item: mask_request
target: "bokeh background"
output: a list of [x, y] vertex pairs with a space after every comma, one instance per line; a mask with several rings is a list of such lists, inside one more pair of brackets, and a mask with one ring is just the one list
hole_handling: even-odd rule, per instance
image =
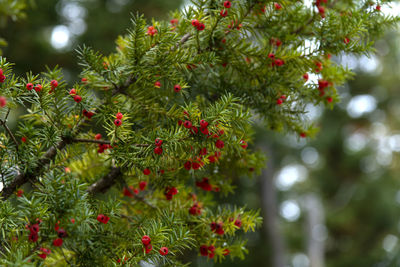
[[[268, 157], [267, 165], [261, 176], [251, 180], [246, 177], [236, 177], [236, 194], [220, 201], [243, 205], [255, 209], [260, 209], [264, 218], [264, 225], [258, 231], [247, 236], [249, 253], [245, 260], [221, 263], [215, 263], [203, 257], [197, 257], [197, 252], [191, 252], [184, 256], [188, 260], [193, 260], [192, 266], [266, 266], [279, 267], [283, 266], [306, 267], [400, 266], [400, 75], [400, 34], [396, 30], [386, 34], [385, 38], [376, 43], [376, 54], [357, 58], [351, 55], [341, 55], [332, 59], [351, 68], [356, 74], [352, 81], [340, 88], [341, 103], [331, 110], [324, 110], [320, 107], [311, 106], [307, 107], [309, 119], [320, 127], [320, 132], [314, 140], [299, 139], [293, 135], [282, 136], [259, 128], [253, 148], [265, 151]], [[26, 11], [26, 18], [15, 22], [1, 23], [0, 36], [8, 41], [8, 46], [3, 49], [3, 55], [16, 64], [15, 70], [19, 75], [29, 71], [36, 73], [45, 70], [45, 65], [52, 67], [58, 65], [63, 68], [66, 79], [72, 82], [77, 81], [80, 69], [77, 63], [77, 54], [74, 49], [83, 44], [90, 46], [104, 54], [114, 52], [114, 40], [130, 26], [130, 13], [143, 13], [150, 23], [151, 18], [168, 19], [170, 10], [182, 8], [189, 3], [183, 0], [35, 0]], [[400, 5], [396, 5], [382, 10], [396, 15], [400, 14]]]

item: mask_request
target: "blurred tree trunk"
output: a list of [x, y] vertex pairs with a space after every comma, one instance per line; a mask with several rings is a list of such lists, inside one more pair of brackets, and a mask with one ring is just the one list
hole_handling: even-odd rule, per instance
[[276, 190], [274, 182], [274, 165], [272, 151], [266, 144], [262, 144], [260, 147], [268, 157], [267, 162], [266, 168], [262, 172], [260, 179], [261, 179], [261, 189], [262, 209], [264, 216], [264, 222], [265, 232], [270, 243], [272, 249], [271, 253], [272, 258], [272, 262], [270, 266], [277, 267], [281, 267], [285, 266], [284, 251], [284, 244], [282, 235], [279, 228], [278, 221], [277, 206], [278, 204]]
[[324, 254], [326, 234], [326, 229], [324, 223], [324, 210], [321, 202], [319, 197], [315, 194], [310, 193], [306, 196], [304, 200], [304, 207], [306, 211], [306, 225], [307, 247], [308, 256], [310, 261], [310, 267], [324, 267]]

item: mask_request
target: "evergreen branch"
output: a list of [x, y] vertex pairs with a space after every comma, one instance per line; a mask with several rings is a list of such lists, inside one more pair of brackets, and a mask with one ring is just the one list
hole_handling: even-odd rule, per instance
[[94, 183], [88, 187], [87, 192], [91, 194], [99, 193], [100, 192], [105, 193], [111, 186], [115, 184], [115, 182], [122, 174], [121, 168], [119, 167], [112, 167], [109, 173], [108, 173], [99, 180]]
[[[58, 151], [64, 149], [67, 145], [71, 143], [71, 139], [67, 138], [62, 138], [57, 144], [49, 148], [43, 156], [37, 161], [37, 166], [31, 174], [25, 173], [21, 173], [15, 176], [11, 183], [4, 187], [1, 192], [2, 200], [4, 201], [10, 197], [17, 188], [30, 181], [33, 182], [37, 181], [39, 174], [41, 174], [44, 169], [56, 156]], [[73, 133], [75, 136], [83, 126], [86, 120], [82, 120], [77, 127]]]

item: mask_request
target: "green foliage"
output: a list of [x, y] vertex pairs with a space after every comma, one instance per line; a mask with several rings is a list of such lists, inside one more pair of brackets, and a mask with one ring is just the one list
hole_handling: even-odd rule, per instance
[[[212, 196], [217, 194], [226, 195], [233, 192], [232, 178], [237, 174], [248, 176], [260, 172], [266, 161], [261, 153], [247, 149], [247, 142], [251, 143], [254, 124], [260, 120], [270, 129], [312, 136], [316, 129], [309, 125], [304, 115], [306, 105], [323, 103], [330, 108], [330, 97], [337, 102], [336, 87], [352, 76], [348, 70], [330, 60], [329, 54], [338, 55], [343, 52], [359, 54], [371, 51], [371, 42], [377, 37], [367, 33], [372, 24], [378, 30], [393, 25], [396, 19], [388, 18], [364, 6], [339, 2], [330, 6], [325, 19], [298, 1], [284, 2], [281, 10], [274, 9], [273, 3], [262, 1], [233, 1], [227, 17], [220, 17], [221, 1], [199, 0], [183, 11], [174, 13], [175, 23], [153, 21], [154, 34], [141, 16], [134, 16], [128, 34], [117, 39], [117, 52], [106, 56], [84, 45], [78, 51], [82, 81], [73, 85], [67, 85], [59, 68], [49, 69], [40, 75], [29, 73], [24, 77], [14, 76], [11, 64], [2, 57], [0, 65], [7, 79], [0, 86], [0, 94], [8, 98], [7, 106], [0, 108], [2, 125], [6, 127], [9, 111], [19, 106], [25, 107], [28, 113], [18, 118], [19, 127], [16, 133], [7, 130], [1, 134], [0, 152], [2, 157], [0, 168], [3, 186], [0, 217], [2, 232], [0, 264], [45, 265], [113, 266], [120, 261], [136, 266], [142, 261], [168, 266], [183, 266], [187, 264], [179, 257], [191, 250], [198, 251], [201, 245], [216, 246], [209, 256], [219, 262], [227, 258], [243, 258], [247, 251], [241, 233], [255, 230], [263, 222], [257, 211], [218, 205]], [[302, 75], [311, 72], [328, 85], [323, 88], [314, 82], [305, 83]], [[40, 221], [39, 241], [29, 240], [29, 227]], [[66, 231], [61, 247], [53, 246], [58, 226]], [[150, 236], [153, 250], [146, 254], [140, 238], [144, 235]], [[39, 249], [52, 247], [52, 252], [45, 261], [37, 256]], [[205, 30], [198, 30], [190, 24], [193, 18], [205, 24]], [[11, 193], [23, 186], [26, 192], [15, 200]], [[156, 154], [156, 138], [163, 139], [162, 153]], [[26, 83], [41, 84], [42, 90], [27, 90]], [[110, 218], [110, 222], [102, 223], [96, 219], [100, 213]], [[213, 223], [221, 224], [223, 232], [219, 233], [212, 229]], [[158, 251], [162, 247], [168, 247], [169, 253], [163, 257]], [[117, 112], [122, 112], [121, 125], [115, 125]], [[343, 3], [352, 15], [341, 15]], [[349, 44], [342, 43], [345, 37], [352, 38]], [[59, 81], [55, 89], [51, 84], [52, 80]], [[140, 188], [141, 182], [147, 182], [147, 188]], [[103, 137], [94, 139], [96, 133], [101, 133]], [[174, 90], [174, 85], [180, 85], [181, 90]], [[306, 43], [315, 43], [315, 50]], [[209, 126], [204, 127], [201, 120], [205, 120]], [[241, 220], [241, 226], [235, 225], [236, 220]], [[77, 94], [83, 101], [76, 101]]]

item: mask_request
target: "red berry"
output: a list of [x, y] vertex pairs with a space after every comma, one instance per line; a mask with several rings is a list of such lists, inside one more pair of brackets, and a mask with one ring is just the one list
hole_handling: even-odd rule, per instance
[[73, 98], [75, 102], [80, 103], [82, 99], [82, 97], [78, 95], [75, 95]]
[[210, 252], [214, 252], [215, 250], [215, 246], [213, 245], [209, 245], [211, 246], [207, 246], [209, 247], [207, 248]]
[[303, 138], [307, 137], [306, 136], [306, 133], [302, 132], [301, 134], [300, 132], [300, 137]]
[[326, 9], [322, 6], [318, 6], [318, 10], [321, 16], [324, 17], [325, 15], [324, 16], [325, 10]]
[[34, 88], [35, 91], [39, 93], [42, 89], [42, 85], [41, 84], [37, 84]]
[[100, 213], [97, 217], [97, 220], [102, 223], [105, 224], [107, 224], [110, 218], [108, 216], [101, 214]]
[[279, 10], [283, 7], [278, 3], [274, 3], [274, 6], [276, 10]]
[[209, 156], [208, 159], [210, 162], [211, 163], [217, 162], [216, 161], [216, 157], [214, 156]]
[[148, 35], [153, 36], [158, 33], [158, 31], [155, 27], [154, 29], [154, 26], [149, 26], [147, 32]]
[[96, 134], [95, 137], [96, 140], [100, 140], [102, 137], [102, 135], [100, 134]]
[[278, 98], [280, 99], [277, 99], [276, 103], [278, 104], [276, 105], [281, 105], [283, 103], [282, 99]]
[[119, 111], [116, 115], [116, 119], [122, 120], [121, 119], [123, 118], [123, 114], [120, 112]]
[[225, 44], [226, 43], [226, 39], [225, 38], [220, 41]]
[[4, 105], [5, 107], [7, 103], [7, 99], [3, 96], [0, 96], [0, 108], [4, 107]]
[[145, 235], [141, 238], [143, 239], [141, 240], [143, 245], [147, 246], [149, 243], [150, 245], [151, 239], [149, 236]]
[[161, 155], [163, 151], [162, 147], [158, 146], [154, 148], [154, 153], [158, 155]]
[[41, 254], [38, 255], [38, 256], [43, 259], [46, 259], [47, 255], [43, 253]]
[[195, 27], [197, 27], [199, 25], [199, 21], [197, 19], [193, 19], [191, 22], [191, 24]]
[[62, 246], [63, 240], [60, 238], [58, 238], [54, 240], [53, 243], [54, 246], [58, 247]]
[[30, 233], [29, 238], [28, 236], [28, 240], [32, 242], [36, 242], [38, 239], [38, 234], [34, 233]]
[[215, 144], [217, 148], [222, 149], [224, 146], [224, 142], [221, 140], [217, 140]]
[[145, 253], [147, 254], [151, 252], [152, 250], [152, 245], [151, 244], [147, 244], [149, 245], [145, 246]]
[[375, 9], [378, 11], [381, 11], [381, 6], [379, 5], [377, 5]]
[[208, 122], [203, 119], [201, 120], [200, 121], [200, 127], [203, 128], [207, 127], [208, 126]]
[[72, 88], [69, 92], [70, 95], [76, 95], [76, 89]]
[[88, 78], [82, 78], [81, 81], [82, 83], [86, 84], [88, 80], [86, 79]]
[[122, 121], [119, 119], [115, 119], [114, 122], [115, 126], [119, 127], [120, 126], [122, 125]]
[[209, 135], [209, 133], [208, 128], [204, 127], [205, 128], [200, 128], [200, 131], [205, 135]]
[[[131, 185], [129, 186], [127, 187], [129, 188], [124, 187], [123, 190], [123, 195], [129, 197], [131, 197], [132, 199], [133, 195], [131, 192], [133, 191], [134, 194], [137, 194], [138, 192], [138, 190], [132, 187], [134, 186]], [[134, 191], [136, 190], [137, 192]]]
[[224, 249], [223, 251], [223, 255], [226, 256], [230, 254], [230, 250], [228, 249]]
[[143, 181], [139, 182], [139, 187], [140, 191], [146, 190], [145, 189], [147, 186], [147, 182], [146, 181]]
[[200, 254], [203, 256], [207, 256], [208, 254], [208, 246], [206, 245], [201, 245], [200, 248]]
[[156, 138], [155, 141], [155, 145], [157, 146], [161, 146], [163, 142], [163, 140], [159, 138]]
[[169, 251], [167, 247], [161, 247], [159, 253], [164, 256], [165, 255], [167, 255]]
[[161, 83], [158, 81], [157, 80], [154, 84], [155, 87], [160, 88], [161, 87]]
[[151, 173], [150, 169], [147, 168], [143, 170], [143, 174], [145, 175], [149, 175]]
[[235, 225], [236, 226], [240, 228], [242, 224], [242, 221], [240, 219], [236, 219], [234, 223]]
[[6, 80], [6, 76], [2, 74], [0, 74], [0, 83], [2, 83]]
[[276, 66], [280, 66], [284, 65], [284, 61], [281, 59], [276, 59], [275, 58], [274, 63]]
[[203, 31], [205, 29], [205, 25], [203, 23], [199, 23], [196, 28], [198, 29], [196, 30]]
[[33, 233], [37, 234], [40, 230], [39, 224], [33, 224], [29, 229], [31, 233]]
[[174, 91], [177, 92], [178, 92], [182, 89], [180, 85], [178, 84], [177, 83], [174, 87]]
[[186, 120], [183, 124], [185, 128], [189, 129], [192, 128], [192, 123], [190, 121]]
[[225, 9], [226, 8], [230, 8], [232, 4], [231, 3], [230, 1], [225, 1], [224, 4]]
[[26, 85], [26, 89], [30, 91], [31, 90], [33, 89], [33, 84], [31, 83], [27, 83]]
[[249, 146], [248, 145], [246, 141], [242, 140], [240, 142], [242, 148], [245, 149]]
[[347, 37], [345, 37], [343, 41], [346, 45], [347, 44], [350, 42], [350, 39]]
[[57, 80], [53, 80], [49, 83], [51, 84], [51, 88], [53, 89], [57, 87], [58, 85], [58, 81]]
[[18, 190], [16, 195], [18, 196], [16, 197], [22, 197], [22, 196], [24, 192], [22, 189], [20, 189]]
[[75, 224], [73, 223], [75, 223], [75, 219], [73, 218], [70, 219], [71, 223]]
[[186, 161], [188, 162], [185, 162], [184, 167], [185, 169], [190, 170], [192, 166], [192, 165], [190, 161]]
[[199, 154], [202, 155], [206, 155], [207, 153], [207, 148], [203, 148], [201, 149]]
[[179, 20], [177, 19], [171, 19], [170, 22], [172, 25], [177, 24], [178, 24]]
[[197, 170], [202, 166], [197, 162], [193, 162], [192, 164], [192, 168], [195, 170]]
[[330, 104], [333, 100], [333, 98], [331, 97], [327, 97], [327, 100]]
[[193, 134], [197, 134], [198, 132], [198, 128], [194, 126], [192, 126], [190, 130], [191, 133]]
[[221, 17], [226, 17], [228, 15], [228, 11], [226, 9], [222, 9], [220, 12]]
[[306, 80], [306, 82], [309, 78], [308, 72], [307, 74], [306, 72], [303, 76], [304, 80]]
[[61, 228], [57, 231], [57, 233], [58, 237], [63, 238], [67, 236], [67, 234], [65, 230]]
[[183, 121], [181, 120], [180, 121], [179, 119], [178, 124], [180, 127], [183, 123]]

